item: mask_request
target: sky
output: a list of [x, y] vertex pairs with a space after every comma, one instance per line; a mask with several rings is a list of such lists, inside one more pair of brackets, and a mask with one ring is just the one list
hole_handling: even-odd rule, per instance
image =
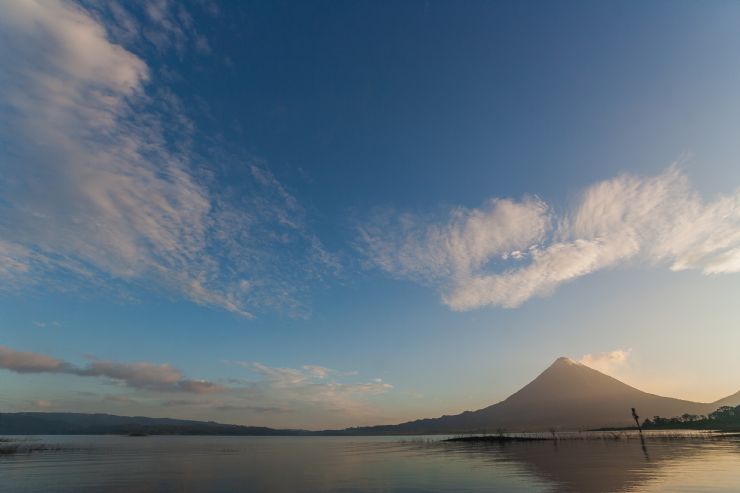
[[528, 382], [559, 356], [568, 356], [652, 393], [709, 402], [740, 391], [740, 330], [740, 30], [740, 4], [733, 2], [477, 2], [406, 1], [226, 2], [0, 0], [0, 411], [72, 411], [189, 418], [274, 427], [331, 428], [388, 423], [477, 409], [500, 401]]

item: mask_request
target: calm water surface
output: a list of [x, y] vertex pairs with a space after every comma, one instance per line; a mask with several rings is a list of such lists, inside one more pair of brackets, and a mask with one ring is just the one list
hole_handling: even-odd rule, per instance
[[440, 442], [438, 437], [404, 439], [385, 437], [175, 437], [55, 436], [31, 438], [35, 441], [58, 445], [62, 449], [0, 457], [0, 491], [7, 493], [36, 492], [290, 492], [376, 491], [387, 492], [455, 492], [476, 491], [515, 492], [590, 492], [613, 491], [666, 492], [740, 492], [740, 440], [648, 440], [643, 450], [638, 440], [582, 440], [479, 445]]

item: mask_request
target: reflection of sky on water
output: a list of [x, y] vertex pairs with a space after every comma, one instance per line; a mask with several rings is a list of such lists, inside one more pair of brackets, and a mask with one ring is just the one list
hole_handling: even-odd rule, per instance
[[449, 444], [444, 452], [454, 455], [462, 455], [474, 461], [495, 464], [509, 461], [522, 466], [530, 475], [551, 482], [556, 491], [596, 492], [645, 491], [710, 491], [725, 492], [736, 491], [740, 480], [740, 440], [717, 440], [649, 439], [643, 444], [637, 439], [617, 440], [563, 440], [556, 442], [532, 442], [497, 444]]
[[177, 492], [284, 491], [400, 491], [404, 492], [441, 491], [567, 492], [636, 491], [664, 492], [689, 491], [732, 492], [740, 482], [740, 441], [647, 440], [647, 457], [637, 440], [584, 440], [496, 444], [468, 444], [383, 437], [154, 437], [44, 437], [47, 442], [62, 442], [67, 448], [63, 451], [0, 458], [0, 475], [3, 479], [3, 491], [14, 493], [33, 491], [77, 492], [100, 491]]

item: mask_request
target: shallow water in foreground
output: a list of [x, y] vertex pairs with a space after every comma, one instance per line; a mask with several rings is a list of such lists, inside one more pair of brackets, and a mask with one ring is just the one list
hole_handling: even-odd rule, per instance
[[182, 437], [51, 436], [28, 438], [61, 449], [0, 456], [0, 491], [8, 493], [33, 492], [248, 492], [252, 491], [283, 492], [305, 491], [310, 492], [351, 491], [439, 492], [487, 491], [506, 492], [600, 492], [604, 491], [675, 492], [740, 492], [740, 439], [706, 440], [683, 439], [647, 441], [644, 450], [639, 440], [569, 440], [496, 444], [443, 443], [436, 437]]

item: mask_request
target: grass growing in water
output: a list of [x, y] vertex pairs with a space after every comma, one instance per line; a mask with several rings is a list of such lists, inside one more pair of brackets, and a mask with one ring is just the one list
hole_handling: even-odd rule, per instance
[[701, 431], [689, 432], [685, 431], [644, 433], [642, 437], [636, 431], [573, 432], [550, 432], [537, 433], [502, 433], [478, 435], [460, 435], [444, 440], [452, 442], [478, 442], [499, 443], [545, 441], [574, 441], [578, 440], [597, 441], [643, 440], [650, 441], [685, 440], [713, 440], [727, 438], [733, 435], [729, 434], [707, 431]]
[[61, 446], [40, 443], [30, 439], [0, 438], [0, 456], [5, 456], [21, 454], [27, 454], [44, 451], [54, 451], [61, 450]]

